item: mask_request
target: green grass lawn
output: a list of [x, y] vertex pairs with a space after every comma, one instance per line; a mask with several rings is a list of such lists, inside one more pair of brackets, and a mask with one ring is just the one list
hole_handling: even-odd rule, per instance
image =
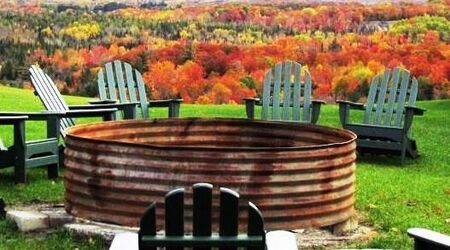
[[[401, 167], [399, 157], [373, 156], [365, 156], [357, 160], [357, 183], [356, 206], [359, 212], [366, 219], [362, 222], [371, 226], [379, 232], [378, 236], [370, 242], [351, 247], [411, 249], [412, 241], [406, 234], [406, 230], [411, 227], [423, 227], [450, 234], [450, 154], [450, 100], [419, 102], [418, 106], [428, 109], [424, 117], [418, 117], [414, 122], [413, 135], [416, 139], [422, 156], [416, 160], [409, 160]], [[62, 202], [64, 190], [62, 180], [52, 181], [46, 179], [45, 169], [28, 170], [28, 184], [14, 185], [13, 174], [12, 168], [0, 171], [0, 197], [4, 198], [9, 205], [34, 202]], [[104, 244], [99, 240], [80, 240], [61, 230], [46, 236], [38, 235], [32, 237], [19, 233], [10, 222], [0, 221], [0, 249], [74, 249], [101, 249]], [[38, 98], [33, 95], [32, 91], [28, 91], [0, 86], [0, 111], [38, 111], [43, 109]], [[244, 107], [240, 105], [193, 105], [183, 104], [181, 111], [182, 117], [245, 117]], [[336, 105], [325, 105], [318, 123], [335, 127], [339, 127], [338, 109]], [[27, 140], [42, 138], [45, 134], [45, 123], [37, 122], [27, 122]], [[0, 127], [0, 137], [7, 143], [11, 144], [12, 128]], [[67, 102], [71, 104], [82, 104], [87, 103], [88, 98], [66, 97]], [[152, 117], [164, 117], [167, 112], [163, 110], [152, 110]], [[92, 121], [84, 120], [80, 122]]]

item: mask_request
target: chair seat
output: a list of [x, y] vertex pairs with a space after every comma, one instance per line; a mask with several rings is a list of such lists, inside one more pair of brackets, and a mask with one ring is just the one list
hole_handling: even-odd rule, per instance
[[53, 143], [58, 142], [57, 139], [58, 138], [44, 138], [46, 139], [33, 140], [27, 141], [27, 144], [30, 145], [36, 145], [44, 143]]
[[374, 125], [360, 124], [346, 124], [343, 128], [350, 130], [356, 134], [357, 134], [358, 138], [363, 139], [368, 139], [381, 140], [388, 141], [401, 142], [404, 136], [405, 132], [403, 128], [395, 127], [378, 126]]

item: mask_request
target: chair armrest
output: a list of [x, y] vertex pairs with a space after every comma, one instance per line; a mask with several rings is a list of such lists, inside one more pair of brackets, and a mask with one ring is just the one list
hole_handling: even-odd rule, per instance
[[341, 104], [347, 104], [349, 105], [351, 109], [355, 109], [364, 110], [365, 108], [363, 103], [357, 103], [349, 101], [341, 100], [337, 100], [336, 103]]
[[260, 98], [248, 97], [244, 98], [242, 98], [242, 100], [247, 101], [252, 101], [259, 102], [262, 100]]
[[325, 101], [321, 100], [312, 100], [312, 103], [316, 103], [321, 105], [325, 105], [327, 103]]
[[310, 108], [311, 108], [311, 114], [310, 121], [312, 124], [316, 124], [319, 118], [321, 107], [321, 106], [325, 104], [325, 102], [321, 100], [312, 100], [312, 104]]
[[53, 111], [44, 111], [42, 112], [0, 112], [0, 117], [13, 116], [27, 116], [28, 118], [28, 120], [46, 120], [51, 117], [63, 117], [65, 114], [65, 112]]
[[148, 101], [148, 106], [151, 107], [168, 107], [170, 103], [179, 103], [183, 102], [183, 99], [169, 99], [165, 100], [152, 100]]
[[422, 116], [426, 110], [418, 107], [412, 106], [405, 106], [405, 112], [408, 112], [408, 110], [411, 110], [415, 116], [416, 115]]
[[251, 98], [243, 98], [242, 101], [243, 99], [245, 103], [245, 107], [247, 118], [250, 119], [254, 119], [255, 113], [254, 115], [255, 106], [261, 102], [259, 98], [253, 98], [249, 97]]
[[[446, 235], [426, 229], [422, 228], [411, 228], [407, 230], [407, 234], [412, 237], [413, 237], [415, 241], [415, 245], [423, 247], [419, 249], [450, 249], [450, 236]], [[418, 249], [420, 248], [415, 248]]]
[[148, 107], [167, 107], [168, 109], [168, 117], [171, 118], [178, 118], [180, 115], [180, 108], [181, 104], [183, 101], [183, 99], [170, 99], [166, 100], [151, 100], [147, 102]]
[[342, 100], [337, 100], [336, 102], [339, 106], [339, 115], [341, 124], [343, 128], [346, 128], [347, 124], [350, 122], [350, 110], [352, 109], [361, 110], [365, 110], [365, 108], [364, 104], [360, 103], [358, 103]]
[[68, 118], [89, 117], [98, 117], [112, 115], [119, 110], [115, 109], [117, 108], [112, 108], [110, 109], [98, 109], [78, 110], [72, 110], [66, 111], [66, 112], [63, 116], [63, 117]]
[[11, 125], [21, 121], [27, 120], [28, 118], [28, 116], [21, 115], [7, 116], [2, 116], [2, 114], [0, 114], [0, 125]]
[[126, 119], [135, 119], [136, 117], [136, 111], [138, 104], [138, 102], [118, 103], [110, 103], [112, 102], [101, 103], [103, 101], [99, 102], [93, 102], [99, 104], [85, 105], [75, 105], [69, 106], [70, 111], [71, 110], [87, 110], [104, 109], [108, 109], [115, 108], [123, 112], [123, 118]]
[[129, 106], [135, 106], [139, 104], [138, 102], [130, 102], [128, 103], [103, 103], [83, 105], [70, 105], [69, 108], [71, 110], [81, 110], [100, 109], [105, 109], [116, 108], [119, 110]]
[[13, 115], [17, 117], [20, 116], [24, 116], [28, 117], [28, 120], [45, 121], [47, 122], [47, 138], [59, 138], [59, 135], [57, 131], [59, 131], [60, 123], [60, 119], [66, 115], [66, 112], [60, 111], [45, 111], [41, 112], [0, 112], [0, 120], [2, 117], [6, 117], [9, 115]]
[[114, 100], [89, 100], [88, 103], [94, 105], [103, 104], [107, 104], [116, 103], [116, 101]]

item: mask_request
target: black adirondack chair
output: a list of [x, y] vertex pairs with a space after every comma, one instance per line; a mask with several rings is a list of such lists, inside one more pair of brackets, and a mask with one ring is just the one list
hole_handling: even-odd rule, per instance
[[36, 66], [32, 66], [29, 70], [32, 84], [35, 90], [35, 94], [37, 94], [45, 107], [49, 111], [62, 112], [63, 114], [60, 120], [59, 129], [62, 136], [64, 138], [66, 129], [75, 125], [75, 120], [72, 118], [85, 117], [102, 117], [105, 121], [114, 119], [119, 107], [122, 108], [123, 106], [116, 104], [88, 105], [76, 105], [68, 106], [56, 87], [52, 79], [41, 69]]
[[[345, 101], [338, 101], [340, 118], [343, 128], [348, 129], [357, 134], [357, 149], [361, 152], [401, 154], [401, 164], [404, 163], [406, 154], [415, 159], [418, 155], [416, 141], [410, 138], [410, 131], [412, 124], [414, 115], [423, 115], [425, 110], [415, 106], [418, 89], [418, 82], [416, 78], [411, 76], [407, 70], [398, 67], [393, 70], [388, 69], [374, 78], [371, 84], [366, 104], [356, 103]], [[355, 109], [363, 111], [364, 115], [362, 123], [352, 123], [350, 119], [350, 109]]]
[[[149, 107], [168, 107], [168, 117], [179, 117], [180, 104], [183, 99], [157, 100], [152, 100], [148, 101], [144, 82], [141, 73], [137, 70], [132, 68], [130, 64], [117, 60], [105, 64], [104, 68], [99, 71], [97, 79], [100, 103], [110, 102], [114, 103], [116, 102], [125, 104], [130, 103], [137, 103], [140, 108], [141, 117], [145, 118], [149, 118]], [[93, 104], [97, 104], [99, 102], [90, 102]], [[135, 117], [125, 117], [128, 118], [137, 118]]]
[[258, 98], [245, 98], [246, 114], [249, 119], [254, 119], [255, 105], [262, 106], [261, 119], [268, 120], [289, 120], [316, 124], [319, 118], [321, 105], [325, 102], [311, 99], [312, 85], [310, 73], [306, 71], [302, 75], [302, 65], [298, 63], [290, 61], [285, 61], [275, 65], [275, 67], [267, 72], [264, 78], [262, 100]]
[[[14, 141], [13, 146], [6, 147], [0, 139], [0, 168], [4, 168], [14, 166], [15, 183], [26, 183], [26, 168], [29, 168], [43, 166], [47, 166], [48, 174], [48, 178], [56, 178], [58, 174], [59, 159], [58, 154], [58, 126], [60, 113], [20, 113], [4, 112], [0, 114], [0, 125], [13, 125]], [[30, 119], [31, 120], [47, 120], [47, 127], [48, 127], [46, 139], [30, 141], [26, 141], [25, 126], [25, 121]]]
[[406, 231], [408, 235], [414, 238], [414, 250], [450, 250], [450, 236], [446, 235], [430, 230], [422, 228], [411, 228]]
[[254, 250], [258, 249], [262, 250], [265, 249], [265, 239], [264, 222], [261, 213], [256, 206], [249, 202], [248, 205], [248, 233], [238, 235], [238, 210], [239, 194], [229, 189], [223, 188], [220, 189], [220, 227], [218, 235], [212, 233], [212, 184], [200, 183], [193, 186], [193, 235], [185, 235], [184, 228], [184, 189], [182, 188], [173, 190], [166, 195], [165, 202], [165, 230], [166, 234], [163, 236], [156, 235], [156, 204], [153, 203], [149, 206], [141, 219], [139, 233], [139, 249], [152, 250], [156, 250], [156, 247], [169, 247], [165, 249], [183, 249], [183, 247], [194, 247], [194, 249], [211, 249], [211, 247], [221, 247], [221, 249], [237, 249], [237, 247], [243, 247]]

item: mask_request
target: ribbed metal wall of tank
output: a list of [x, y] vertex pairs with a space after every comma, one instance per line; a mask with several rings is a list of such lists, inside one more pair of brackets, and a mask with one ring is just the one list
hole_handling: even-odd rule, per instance
[[[65, 159], [65, 207], [68, 212], [78, 217], [136, 227], [146, 206], [153, 201], [162, 202], [167, 191], [180, 187], [189, 188], [193, 183], [204, 182], [212, 183], [216, 187], [228, 187], [240, 193], [243, 202], [249, 200], [258, 206], [263, 214], [267, 229], [294, 229], [310, 227], [324, 227], [345, 221], [354, 213], [355, 171], [355, 135], [349, 131], [307, 124], [282, 122], [252, 121], [241, 119], [159, 119], [110, 122], [78, 126], [69, 130], [66, 140]], [[161, 206], [156, 212], [162, 222], [163, 210]], [[187, 199], [187, 218], [191, 206]]]

